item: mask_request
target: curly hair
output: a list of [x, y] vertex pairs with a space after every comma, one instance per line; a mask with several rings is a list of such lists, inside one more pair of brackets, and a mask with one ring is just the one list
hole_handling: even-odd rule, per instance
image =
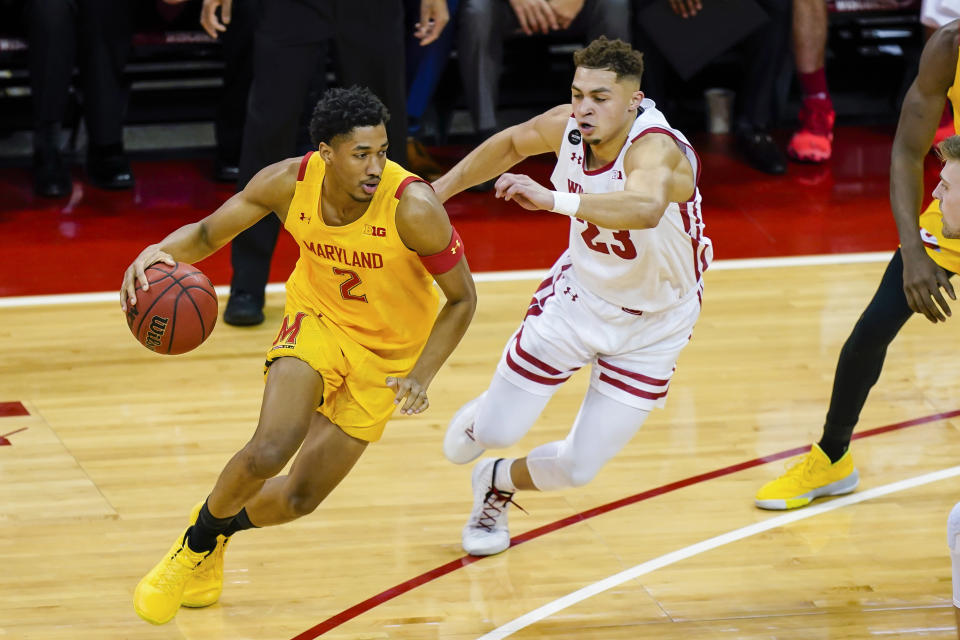
[[314, 108], [309, 125], [309, 130], [312, 142], [317, 147], [321, 141], [329, 144], [336, 136], [348, 134], [355, 128], [385, 124], [389, 121], [389, 112], [379, 98], [366, 87], [354, 86], [348, 88], [331, 88], [325, 92]]
[[960, 135], [953, 135], [940, 142], [937, 146], [937, 154], [943, 162], [960, 160]]
[[584, 48], [576, 51], [573, 56], [575, 66], [593, 69], [608, 69], [614, 72], [618, 81], [626, 77], [633, 78], [639, 83], [641, 79], [644, 67], [642, 53], [633, 49], [631, 45], [619, 39], [610, 40], [604, 36], [600, 36]]

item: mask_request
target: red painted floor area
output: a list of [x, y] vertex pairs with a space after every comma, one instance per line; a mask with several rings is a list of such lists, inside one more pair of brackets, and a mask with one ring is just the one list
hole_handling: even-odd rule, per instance
[[[25, 169], [0, 170], [0, 297], [112, 290], [118, 288], [124, 269], [141, 249], [181, 225], [203, 217], [230, 196], [233, 188], [209, 181], [209, 161], [201, 160], [135, 162], [136, 189], [125, 192], [106, 192], [87, 185], [78, 169], [70, 202], [41, 200], [32, 195], [30, 173]], [[723, 259], [889, 250], [896, 246], [897, 237], [888, 202], [888, 173], [892, 128], [850, 127], [837, 130], [834, 159], [826, 166], [791, 165], [787, 176], [772, 177], [750, 169], [730, 155], [728, 137], [703, 135], [693, 140], [703, 162], [701, 184], [707, 233], [713, 239], [717, 258]], [[448, 211], [466, 243], [473, 271], [543, 268], [549, 266], [565, 247], [568, 222], [556, 214], [528, 212], [515, 205], [496, 200], [490, 193], [463, 193], [448, 203]], [[282, 233], [270, 280], [283, 281], [296, 260], [296, 246]], [[228, 248], [199, 264], [216, 284], [228, 284], [230, 275]], [[553, 163], [547, 156], [525, 162], [519, 169], [546, 183]], [[445, 147], [437, 150], [438, 159], [452, 163], [465, 150]], [[934, 186], [940, 164], [930, 155], [927, 168], [928, 190]]]

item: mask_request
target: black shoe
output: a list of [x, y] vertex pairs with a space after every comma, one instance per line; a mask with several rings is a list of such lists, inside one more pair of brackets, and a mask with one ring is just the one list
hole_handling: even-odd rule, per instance
[[738, 148], [752, 167], [760, 171], [774, 175], [780, 175], [785, 173], [787, 169], [787, 158], [769, 134], [763, 131], [753, 130], [746, 130], [737, 133], [736, 138]]
[[237, 163], [218, 159], [215, 161], [213, 177], [215, 181], [227, 183], [236, 183], [239, 176], [239, 168]]
[[72, 190], [72, 182], [69, 170], [65, 164], [59, 151], [38, 151], [34, 155], [34, 194], [43, 197], [56, 198], [69, 196]]
[[91, 183], [101, 188], [115, 190], [131, 188], [135, 182], [128, 159], [121, 145], [116, 144], [102, 147], [91, 145], [88, 150], [87, 159], [87, 174]]
[[264, 320], [264, 315], [262, 310], [263, 304], [263, 300], [249, 293], [241, 291], [230, 295], [224, 314], [224, 322], [234, 326], [249, 326], [261, 324]]

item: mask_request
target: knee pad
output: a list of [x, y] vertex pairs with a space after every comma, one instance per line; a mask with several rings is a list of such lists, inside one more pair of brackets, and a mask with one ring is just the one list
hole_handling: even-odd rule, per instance
[[957, 536], [960, 535], [960, 501], [952, 509], [948, 517], [947, 536], [948, 545], [952, 552], [960, 552], [960, 545], [958, 545]]
[[554, 442], [536, 448], [527, 455], [527, 462], [531, 477], [536, 487], [542, 491], [563, 489], [582, 486], [590, 482], [595, 476], [598, 470], [582, 463], [578, 465], [576, 459], [571, 455], [565, 442]]
[[501, 449], [506, 448], [516, 443], [523, 434], [518, 437], [513, 433], [505, 429], [491, 428], [491, 422], [482, 422], [478, 420], [474, 425], [473, 435], [477, 443], [481, 445], [484, 449]]
[[958, 536], [960, 536], [960, 503], [957, 503], [952, 509], [948, 517], [947, 536], [947, 540], [950, 551], [952, 567], [953, 606], [960, 608], [960, 544], [958, 544]]

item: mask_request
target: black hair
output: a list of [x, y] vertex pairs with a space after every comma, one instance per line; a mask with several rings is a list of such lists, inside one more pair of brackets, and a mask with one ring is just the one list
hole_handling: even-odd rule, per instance
[[574, 62], [576, 66], [593, 69], [608, 69], [614, 72], [618, 81], [625, 77], [633, 78], [640, 83], [644, 68], [643, 54], [635, 50], [627, 43], [619, 39], [609, 40], [604, 36], [600, 36], [583, 49], [574, 52]]
[[379, 98], [366, 87], [354, 86], [348, 88], [331, 88], [325, 92], [314, 108], [309, 125], [309, 130], [312, 142], [317, 147], [321, 141], [329, 144], [336, 136], [348, 134], [355, 128], [385, 124], [389, 121], [389, 112]]

